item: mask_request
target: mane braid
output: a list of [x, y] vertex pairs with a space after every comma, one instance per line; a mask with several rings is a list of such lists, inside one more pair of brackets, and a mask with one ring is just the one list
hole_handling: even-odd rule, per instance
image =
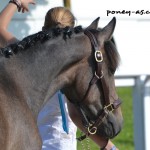
[[77, 34], [83, 31], [82, 27], [80, 26], [78, 26], [74, 28], [67, 27], [63, 28], [53, 28], [49, 30], [43, 31], [41, 31], [37, 33], [26, 37], [22, 40], [18, 42], [11, 44], [4, 48], [1, 48], [0, 50], [1, 54], [7, 58], [11, 58], [9, 57], [13, 55], [13, 54], [17, 54], [20, 50], [21, 51], [25, 50], [33, 46], [39, 41], [42, 43], [60, 35], [63, 34], [63, 39], [66, 40], [67, 38], [71, 38], [71, 36], [73, 33]]

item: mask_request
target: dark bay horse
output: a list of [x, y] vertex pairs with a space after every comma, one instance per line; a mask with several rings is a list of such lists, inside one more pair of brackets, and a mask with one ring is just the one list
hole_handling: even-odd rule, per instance
[[74, 103], [81, 114], [87, 135], [94, 134], [98, 134], [107, 138], [111, 138], [117, 135], [120, 131], [122, 127], [122, 116], [120, 108], [120, 101], [115, 90], [114, 77], [115, 70], [118, 66], [119, 57], [114, 45], [110, 40], [112, 36], [116, 23], [116, 19], [114, 17], [103, 29], [97, 29], [99, 18], [92, 22], [90, 26], [85, 29], [78, 27], [61, 29], [57, 28], [46, 31], [42, 31], [36, 34], [29, 36], [18, 42], [10, 45], [8, 47], [1, 49], [0, 64], [0, 149], [5, 150], [41, 150], [41, 139], [38, 130], [36, 121], [39, 112], [43, 106], [57, 90], [62, 89], [62, 91], [72, 103]]

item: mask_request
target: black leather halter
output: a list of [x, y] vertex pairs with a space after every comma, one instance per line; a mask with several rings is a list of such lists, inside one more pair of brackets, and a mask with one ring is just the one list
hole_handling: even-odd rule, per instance
[[[86, 128], [85, 135], [82, 136], [77, 139], [80, 141], [81, 141], [87, 137], [85, 136], [88, 136], [92, 134], [96, 134], [98, 126], [100, 126], [104, 119], [105, 119], [108, 117], [109, 113], [113, 112], [114, 110], [118, 108], [121, 103], [122, 102], [118, 99], [111, 103], [110, 101], [109, 94], [109, 88], [105, 80], [105, 78], [103, 74], [102, 66], [103, 62], [103, 55], [101, 50], [99, 47], [98, 42], [96, 38], [92, 32], [88, 30], [86, 30], [85, 29], [84, 34], [87, 35], [90, 40], [93, 47], [95, 53], [96, 69], [95, 73], [93, 77], [90, 82], [88, 89], [84, 97], [81, 102], [76, 103], [77, 106], [81, 114], [82, 120], [85, 127]], [[98, 80], [100, 81], [100, 85], [101, 85], [104, 98], [104, 106], [103, 110], [101, 114], [94, 123], [91, 123], [87, 116], [85, 114], [82, 108], [82, 104], [84, 100], [86, 100], [87, 97], [90, 90], [92, 86], [92, 85], [96, 84]]]

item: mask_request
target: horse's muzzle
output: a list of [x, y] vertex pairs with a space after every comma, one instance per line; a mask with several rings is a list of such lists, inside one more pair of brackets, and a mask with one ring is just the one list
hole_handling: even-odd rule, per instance
[[106, 138], [113, 138], [121, 131], [123, 124], [123, 119], [122, 114], [118, 114], [119, 113], [115, 114], [116, 115], [112, 114], [108, 115], [108, 116], [105, 121], [101, 124], [102, 125], [98, 127], [97, 134], [102, 136]]

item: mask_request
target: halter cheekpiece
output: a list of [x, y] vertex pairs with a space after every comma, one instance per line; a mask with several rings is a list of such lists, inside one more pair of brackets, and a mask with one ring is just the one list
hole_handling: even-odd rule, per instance
[[[83, 124], [86, 130], [85, 135], [82, 136], [78, 138], [76, 138], [80, 141], [84, 140], [87, 136], [91, 135], [96, 134], [98, 126], [100, 126], [107, 117], [108, 117], [109, 113], [111, 113], [120, 106], [121, 102], [120, 99], [117, 99], [113, 101], [115, 102], [110, 102], [109, 93], [109, 89], [105, 80], [105, 78], [103, 72], [102, 66], [103, 62], [103, 54], [100, 48], [99, 47], [98, 42], [95, 36], [91, 31], [87, 29], [87, 30], [84, 31], [84, 34], [89, 38], [91, 43], [94, 50], [95, 59], [96, 63], [96, 68], [95, 73], [93, 77], [90, 82], [89, 86], [84, 96], [84, 97], [81, 102], [75, 103], [75, 104], [79, 110], [81, 115]], [[100, 81], [100, 85], [101, 85], [104, 98], [104, 106], [101, 114], [94, 123], [91, 123], [91, 122], [84, 112], [82, 108], [82, 104], [83, 102], [86, 98], [87, 97], [90, 90], [92, 86], [93, 85], [97, 83], [97, 81]]]

